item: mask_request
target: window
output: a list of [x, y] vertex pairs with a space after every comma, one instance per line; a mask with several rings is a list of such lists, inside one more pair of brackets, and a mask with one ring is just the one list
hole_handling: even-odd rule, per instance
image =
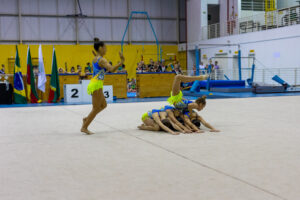
[[241, 0], [241, 4], [242, 10], [259, 11], [265, 11], [265, 0]]

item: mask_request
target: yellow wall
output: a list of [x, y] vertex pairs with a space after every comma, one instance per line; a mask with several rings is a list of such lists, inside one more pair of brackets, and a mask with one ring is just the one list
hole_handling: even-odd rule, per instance
[[[72, 66], [76, 67], [78, 65], [85, 67], [87, 62], [91, 62], [93, 58], [92, 49], [93, 51], [93, 45], [55, 45], [58, 67], [65, 68], [65, 62], [67, 62], [69, 72]], [[125, 65], [128, 72], [128, 78], [135, 78], [136, 65], [141, 59], [141, 55], [143, 54], [144, 60], [147, 64], [152, 57], [155, 62], [157, 57], [156, 52], [156, 45], [125, 45], [124, 47]], [[15, 50], [15, 45], [0, 45], [0, 64], [4, 64], [6, 72], [8, 71], [8, 58], [14, 58], [16, 53]], [[46, 74], [51, 74], [52, 51], [53, 45], [42, 45], [43, 55]], [[107, 55], [105, 56], [107, 60], [112, 61], [114, 65], [119, 61], [119, 57], [118, 52], [121, 50], [120, 45], [107, 45]], [[27, 45], [18, 45], [20, 59], [22, 71], [24, 75], [26, 72], [26, 61]], [[178, 61], [178, 54], [177, 45], [162, 45], [163, 53], [163, 59], [166, 59], [167, 64], [169, 62], [168, 60], [171, 56], [165, 55], [168, 53], [175, 53]], [[32, 58], [38, 58], [38, 45], [30, 45], [31, 54]], [[180, 59], [181, 65], [184, 70], [185, 67], [185, 62]]]

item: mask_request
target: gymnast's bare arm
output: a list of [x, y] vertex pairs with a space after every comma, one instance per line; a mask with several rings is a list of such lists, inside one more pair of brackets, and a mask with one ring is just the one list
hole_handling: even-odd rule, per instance
[[122, 66], [125, 60], [125, 59], [122, 53], [120, 52], [119, 51], [120, 60], [121, 60], [117, 65], [113, 66], [104, 58], [100, 59], [99, 63], [98, 64], [103, 67], [106, 68], [109, 72], [113, 72], [117, 70], [120, 66]]

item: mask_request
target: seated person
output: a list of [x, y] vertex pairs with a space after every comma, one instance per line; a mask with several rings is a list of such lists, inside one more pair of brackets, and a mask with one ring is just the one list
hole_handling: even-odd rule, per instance
[[79, 79], [79, 80], [83, 80], [87, 78], [87, 76], [84, 70], [83, 72], [80, 67], [78, 71]]
[[61, 68], [59, 68], [58, 72], [59, 74], [63, 74], [64, 72], [65, 71]]
[[[92, 73], [92, 69], [90, 63], [91, 62], [88, 62], [86, 67], [85, 68], [86, 73], [91, 73]], [[87, 71], [88, 71], [89, 72], [87, 72]]]
[[85, 73], [87, 74], [91, 73], [88, 67], [85, 67]]

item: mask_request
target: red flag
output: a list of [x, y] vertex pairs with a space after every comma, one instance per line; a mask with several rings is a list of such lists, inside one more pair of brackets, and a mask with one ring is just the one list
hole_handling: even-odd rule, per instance
[[41, 101], [38, 98], [38, 97], [35, 85], [35, 80], [33, 72], [33, 68], [31, 58], [30, 49], [28, 45], [27, 60], [27, 90], [28, 96], [27, 94], [28, 100], [32, 103], [37, 103]]

